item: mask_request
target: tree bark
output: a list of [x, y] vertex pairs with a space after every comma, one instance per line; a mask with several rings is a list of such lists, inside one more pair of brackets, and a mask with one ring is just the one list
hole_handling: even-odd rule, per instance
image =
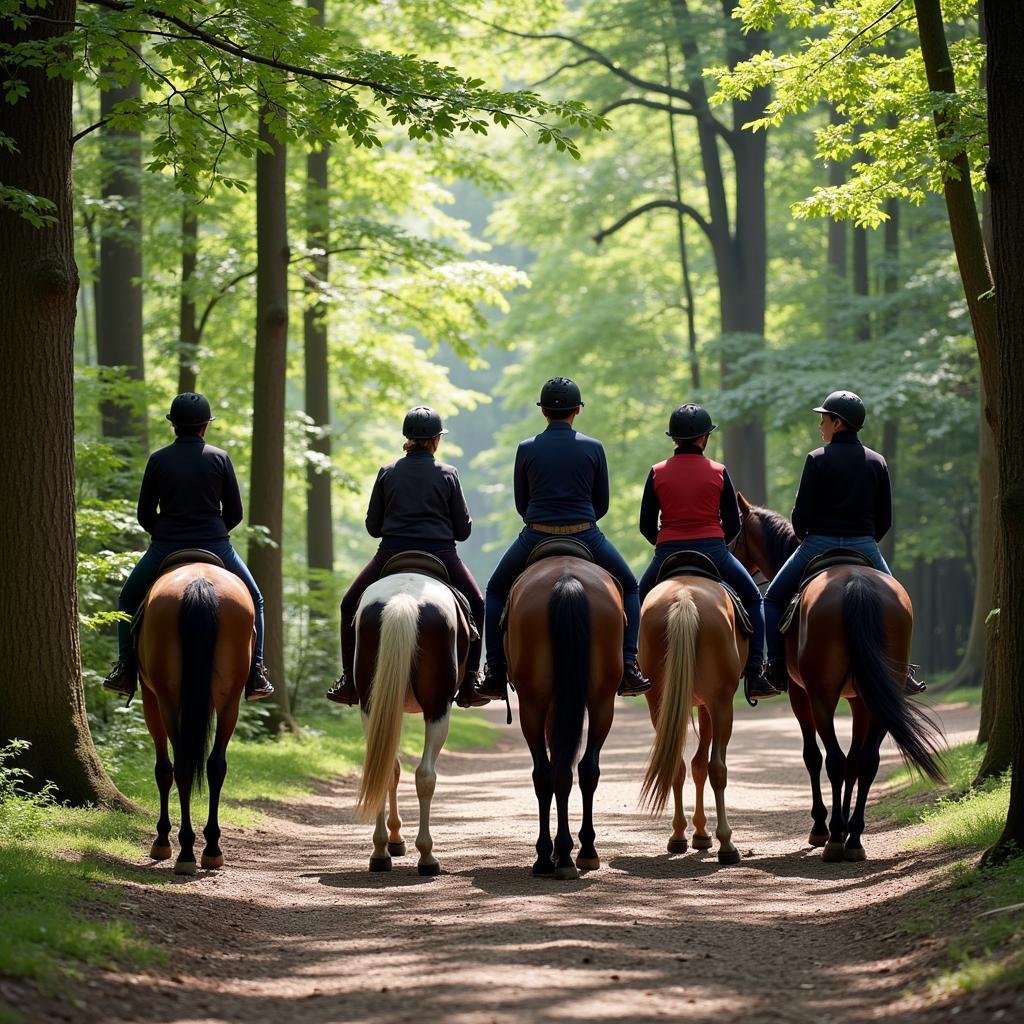
[[198, 247], [198, 212], [196, 204], [186, 196], [183, 200], [180, 231], [181, 245], [181, 282], [179, 312], [178, 393], [192, 392], [196, 390], [198, 371], [198, 350], [199, 334], [196, 316], [195, 297], [190, 287], [196, 271]]
[[[894, 297], [899, 293], [901, 281], [899, 262], [900, 218], [899, 200], [889, 199], [886, 204], [887, 219], [884, 228], [884, 246], [883, 289], [889, 303], [884, 321], [884, 332], [890, 336], [899, 326], [899, 308]], [[898, 439], [898, 422], [894, 419], [885, 419], [883, 426], [882, 453], [886, 460], [895, 493], [898, 481], [897, 453]], [[880, 546], [883, 556], [890, 565], [894, 563], [898, 505], [894, 502], [893, 521]]]
[[[869, 258], [867, 229], [855, 227], [853, 231], [853, 258], [852, 262], [853, 280], [853, 294], [859, 298], [867, 298], [869, 294]], [[856, 341], [869, 341], [871, 337], [871, 319], [865, 308], [866, 303], [857, 303], [853, 335]]]
[[[31, 426], [31, 440], [8, 444], [0, 464], [0, 549], [3, 553], [0, 596], [0, 743], [18, 737], [32, 744], [18, 764], [31, 772], [36, 786], [53, 780], [61, 798], [75, 804], [99, 803], [125, 808], [131, 807], [107, 775], [94, 748], [86, 717], [79, 651], [76, 568], [73, 390], [74, 330], [78, 273], [74, 258], [71, 189], [72, 84], [69, 80], [34, 69], [16, 72], [30, 90], [26, 98], [4, 108], [3, 131], [16, 141], [16, 153], [0, 146], [0, 182], [54, 202], [56, 224], [38, 229], [9, 210], [0, 208], [0, 285], [4, 299], [4, 315], [0, 319], [0, 353], [4, 354], [3, 403], [8, 423]], [[25, 31], [16, 30], [9, 19], [0, 18], [0, 47], [60, 35], [61, 27], [74, 21], [74, 2], [51, 2], [45, 20], [33, 20]]]
[[270, 152], [259, 152], [256, 158], [257, 304], [250, 489], [250, 526], [264, 528], [265, 536], [254, 535], [249, 547], [248, 564], [265, 598], [265, 662], [275, 686], [269, 723], [272, 732], [296, 727], [291, 715], [284, 669], [284, 640], [282, 551], [285, 421], [285, 388], [287, 369], [288, 304], [288, 247], [286, 193], [286, 147], [270, 131], [264, 119], [269, 109], [264, 105], [260, 111], [259, 137], [270, 146]]
[[[827, 338], [832, 341], [842, 340], [842, 316], [838, 315], [836, 307], [844, 307], [848, 293], [847, 278], [847, 227], [845, 219], [829, 219], [827, 229], [827, 257], [828, 279], [826, 285], [828, 307], [826, 317]], [[845, 183], [846, 166], [840, 161], [833, 160], [828, 167], [828, 183], [831, 188]], [[830, 106], [830, 125], [842, 124], [843, 116]]]
[[[103, 177], [102, 195], [108, 207], [100, 222], [99, 263], [96, 288], [97, 344], [97, 363], [101, 366], [126, 368], [129, 377], [140, 382], [144, 380], [143, 330], [141, 184], [141, 139], [138, 132], [118, 131], [106, 127], [101, 130], [100, 148]], [[126, 404], [108, 401], [100, 406], [104, 436], [134, 441], [137, 455], [142, 456], [148, 451], [148, 434], [145, 412]], [[101, 92], [101, 119], [108, 117], [119, 103], [140, 98], [140, 87], [137, 81]]]

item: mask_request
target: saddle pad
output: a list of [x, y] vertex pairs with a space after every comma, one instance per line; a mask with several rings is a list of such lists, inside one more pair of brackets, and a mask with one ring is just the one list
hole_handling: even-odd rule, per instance
[[805, 590], [814, 579], [830, 568], [843, 565], [863, 566], [873, 568], [871, 561], [859, 551], [846, 548], [835, 548], [822, 553], [811, 560], [805, 569], [798, 589], [788, 604], [779, 625], [779, 633], [786, 634], [792, 629], [798, 617], [797, 612]]

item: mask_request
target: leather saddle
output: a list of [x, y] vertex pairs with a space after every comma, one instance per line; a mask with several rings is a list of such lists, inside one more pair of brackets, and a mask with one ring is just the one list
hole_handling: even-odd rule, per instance
[[793, 627], [798, 618], [797, 612], [804, 593], [810, 582], [829, 568], [845, 565], [873, 567], [870, 559], [862, 553], [854, 549], [840, 547], [827, 550], [810, 561], [805, 568], [797, 591], [787, 606], [778, 630], [785, 635]]
[[684, 550], [669, 555], [658, 571], [657, 583], [670, 579], [682, 577], [695, 577], [709, 579], [719, 584], [729, 597], [733, 605], [737, 623], [742, 633], [747, 636], [751, 636], [753, 631], [749, 616], [739, 596], [722, 578], [714, 562], [701, 552]]
[[[186, 548], [170, 554], [161, 562], [157, 575], [158, 579], [172, 570], [187, 564], [211, 564], [221, 568], [225, 568], [223, 561], [219, 556], [207, 550], [199, 548]], [[131, 625], [132, 634], [137, 633], [141, 625], [147, 603], [149, 590], [140, 605], [133, 615]]]
[[380, 578], [401, 573], [414, 573], [428, 576], [446, 585], [455, 599], [457, 607], [461, 610], [468, 627], [469, 639], [473, 641], [479, 639], [479, 631], [471, 612], [469, 603], [465, 596], [451, 584], [449, 573], [442, 560], [430, 553], [424, 551], [410, 550], [394, 555], [386, 561], [380, 573]]

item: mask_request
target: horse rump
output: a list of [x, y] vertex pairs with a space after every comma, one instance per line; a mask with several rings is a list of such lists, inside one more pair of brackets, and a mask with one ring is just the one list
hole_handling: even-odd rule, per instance
[[179, 776], [190, 780], [198, 792], [202, 790], [205, 762], [209, 753], [212, 722], [211, 688], [219, 618], [218, 599], [214, 585], [210, 580], [200, 577], [190, 581], [184, 588], [179, 614], [179, 634], [181, 649], [181, 679], [177, 720], [173, 746]]
[[553, 768], [571, 770], [581, 743], [590, 677], [591, 622], [589, 604], [583, 584], [577, 577], [566, 574], [559, 577], [553, 587], [549, 601], [549, 620], [551, 639], [553, 675], [552, 683], [553, 703], [551, 748]]

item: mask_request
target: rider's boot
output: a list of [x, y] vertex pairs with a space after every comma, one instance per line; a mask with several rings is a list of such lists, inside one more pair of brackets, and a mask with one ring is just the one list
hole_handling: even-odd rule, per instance
[[271, 682], [263, 660], [255, 661], [245, 685], [245, 701], [254, 701], [264, 699], [271, 696], [274, 692], [274, 688]]
[[455, 697], [456, 704], [462, 708], [468, 708], [484, 706], [490, 702], [491, 698], [479, 692], [480, 677], [479, 670], [470, 671], [467, 669]]
[[745, 670], [743, 676], [744, 694], [747, 701], [752, 707], [757, 706], [757, 701], [781, 695], [783, 691], [773, 684], [773, 680], [769, 678], [760, 666], [748, 666]]
[[343, 672], [342, 676], [336, 681], [334, 687], [328, 690], [325, 695], [328, 700], [343, 705], [352, 706], [359, 703], [359, 698], [350, 672]]
[[920, 665], [910, 664], [908, 670], [905, 681], [904, 686], [905, 693], [909, 695], [917, 695], [926, 691], [927, 687], [927, 682], [916, 678], [916, 672], [920, 670]]
[[645, 694], [651, 689], [651, 682], [640, 670], [635, 661], [627, 661], [624, 666], [623, 676], [617, 691], [619, 696], [629, 696]]
[[120, 658], [112, 667], [107, 676], [103, 679], [102, 684], [105, 689], [131, 699], [135, 693], [138, 681], [138, 673], [137, 666], [134, 656]]
[[507, 669], [504, 662], [494, 661], [488, 661], [483, 676], [476, 686], [475, 693], [486, 700], [506, 700], [508, 687]]

